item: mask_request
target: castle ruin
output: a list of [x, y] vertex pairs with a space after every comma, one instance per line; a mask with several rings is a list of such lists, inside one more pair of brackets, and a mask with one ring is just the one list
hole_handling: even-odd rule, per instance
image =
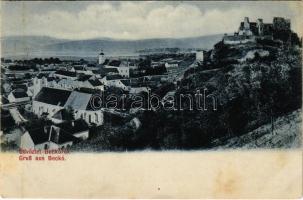
[[286, 19], [281, 17], [274, 17], [273, 19], [273, 23], [265, 23], [264, 24], [263, 19], [258, 18], [256, 22], [250, 22], [248, 17], [245, 17], [243, 22], [240, 23], [240, 28], [239, 26], [238, 32], [235, 32], [234, 35], [229, 35], [225, 34], [223, 38], [223, 42], [226, 44], [238, 44], [250, 42], [255, 42], [256, 38], [260, 38], [273, 39], [273, 35], [275, 32], [284, 31], [292, 33], [291, 32], [291, 24], [290, 19]]

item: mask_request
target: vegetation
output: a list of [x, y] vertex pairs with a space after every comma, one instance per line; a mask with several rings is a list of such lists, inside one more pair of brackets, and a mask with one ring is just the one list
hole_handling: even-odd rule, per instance
[[[38, 65], [51, 64], [59, 64], [63, 62], [58, 58], [55, 58], [51, 57], [49, 58], [43, 58], [45, 59], [39, 58], [35, 58], [27, 60], [19, 60], [15, 61], [19, 64], [24, 65], [33, 65], [40, 64]], [[83, 59], [82, 61], [84, 61]]]

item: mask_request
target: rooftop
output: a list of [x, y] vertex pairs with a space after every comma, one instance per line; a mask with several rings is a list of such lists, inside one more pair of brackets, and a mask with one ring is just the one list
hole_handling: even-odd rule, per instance
[[71, 93], [71, 91], [59, 89], [53, 88], [43, 87], [37, 95], [34, 100], [40, 102], [49, 104], [53, 105], [64, 106], [69, 97]]
[[22, 89], [17, 89], [12, 92], [12, 93], [15, 98], [23, 98], [28, 97], [27, 93]]
[[28, 132], [32, 139], [35, 145], [40, 144], [41, 144], [48, 141], [49, 135], [49, 133], [50, 127], [40, 127], [36, 128], [28, 130]]
[[121, 61], [117, 60], [113, 60], [109, 62], [108, 65], [111, 66], [119, 67], [121, 63]]
[[60, 75], [72, 77], [76, 77], [76, 73], [75, 72], [60, 70], [59, 70], [55, 72], [55, 74]]
[[75, 66], [73, 67], [75, 70], [82, 71], [86, 71], [86, 69], [82, 66]]
[[122, 83], [126, 86], [130, 86], [130, 80], [121, 80]]
[[117, 74], [113, 75], [107, 75], [106, 78], [108, 80], [118, 80], [123, 78], [121, 75]]
[[119, 73], [117, 68], [104, 68], [100, 70], [100, 73], [103, 75], [107, 75], [109, 73], [117, 73], [118, 74]]
[[93, 79], [95, 80], [91, 79], [87, 81], [93, 86], [99, 86], [104, 85], [97, 79]]
[[81, 75], [80, 77], [79, 75], [78, 81], [85, 81], [91, 78], [93, 76], [91, 75]]
[[66, 131], [61, 129], [62, 128], [56, 129], [55, 126], [52, 126], [50, 134], [51, 134], [50, 138], [50, 142], [51, 141], [57, 144], [63, 144], [67, 142], [71, 142], [72, 140], [72, 142], [77, 140], [78, 139], [71, 134]]
[[86, 110], [88, 104], [90, 104], [90, 100], [92, 96], [93, 95], [89, 93], [85, 93], [77, 91], [73, 91], [70, 95], [65, 104], [66, 108], [67, 107], [69, 106], [76, 110]]

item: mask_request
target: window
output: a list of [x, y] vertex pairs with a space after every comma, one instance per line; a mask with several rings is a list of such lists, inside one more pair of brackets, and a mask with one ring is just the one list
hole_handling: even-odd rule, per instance
[[91, 115], [89, 115], [89, 123], [91, 123], [92, 119], [91, 120]]
[[98, 122], [98, 115], [99, 114], [95, 113], [95, 121]]

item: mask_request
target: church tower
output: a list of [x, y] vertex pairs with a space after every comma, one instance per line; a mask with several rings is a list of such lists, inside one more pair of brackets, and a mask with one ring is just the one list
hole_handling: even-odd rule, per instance
[[103, 52], [103, 51], [102, 49], [98, 57], [98, 62], [99, 64], [103, 64], [105, 61], [105, 56]]

